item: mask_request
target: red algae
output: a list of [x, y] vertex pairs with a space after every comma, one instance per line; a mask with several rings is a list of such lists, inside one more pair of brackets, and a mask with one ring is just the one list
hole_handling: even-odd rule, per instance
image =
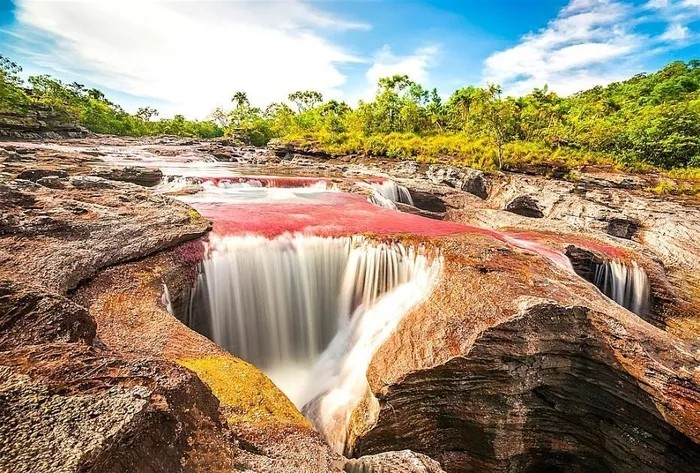
[[574, 235], [560, 235], [547, 232], [542, 232], [521, 231], [517, 232], [503, 232], [516, 239], [545, 243], [559, 243], [563, 245], [573, 245], [597, 253], [610, 259], [627, 259], [629, 255], [627, 251], [623, 248], [614, 246], [591, 238], [581, 237]]
[[287, 232], [307, 233], [322, 236], [344, 236], [362, 233], [393, 234], [407, 233], [425, 236], [439, 236], [465, 232], [476, 232], [486, 234], [496, 234], [489, 230], [426, 218], [415, 215], [378, 207], [368, 202], [362, 196], [337, 192], [321, 193], [322, 199], [302, 202], [265, 202], [259, 203], [195, 202], [191, 204], [205, 217], [213, 221], [215, 233], [223, 235], [257, 234], [269, 237], [274, 237]]
[[217, 186], [228, 183], [233, 184], [248, 183], [262, 187], [275, 188], [301, 188], [310, 187], [320, 183], [325, 183], [330, 184], [337, 181], [362, 182], [376, 184], [380, 184], [387, 181], [387, 179], [379, 176], [359, 176], [351, 178], [341, 178], [297, 176], [279, 176], [257, 175], [248, 175], [194, 176], [203, 183], [209, 182]]
[[298, 188], [309, 187], [319, 183], [329, 182], [327, 178], [307, 177], [268, 176], [260, 175], [252, 175], [238, 176], [232, 175], [230, 176], [196, 176], [203, 182], [210, 182], [218, 186], [222, 183], [256, 183], [263, 187], [286, 188]]

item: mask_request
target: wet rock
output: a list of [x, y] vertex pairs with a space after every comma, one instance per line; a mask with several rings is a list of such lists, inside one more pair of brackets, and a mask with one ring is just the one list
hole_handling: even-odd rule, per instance
[[48, 176], [37, 179], [37, 184], [49, 188], [56, 189], [60, 189], [65, 187], [67, 180], [57, 176]]
[[109, 180], [127, 182], [147, 187], [151, 187], [160, 183], [163, 176], [161, 171], [157, 169], [140, 167], [128, 166], [121, 168], [112, 168], [93, 172], [92, 175]]
[[478, 238], [455, 239], [442, 247], [446, 265], [440, 282], [426, 302], [404, 317], [396, 332], [376, 352], [367, 373], [372, 395], [366, 396], [352, 415], [345, 452], [356, 457], [407, 448], [437, 460], [445, 471], [531, 472], [536, 471], [613, 471], [628, 472], [691, 471], [700, 461], [700, 416], [695, 408], [700, 401], [700, 380], [694, 368], [700, 360], [687, 343], [651, 325], [603, 297], [585, 281], [519, 252], [498, 251], [492, 242], [487, 250]]
[[428, 190], [420, 189], [415, 187], [411, 189], [411, 195], [414, 202], [414, 206], [419, 209], [434, 213], [435, 214], [443, 214], [448, 210], [445, 201], [438, 195]]
[[66, 171], [59, 169], [29, 169], [19, 173], [16, 178], [36, 182], [40, 179], [48, 177], [65, 178], [69, 177]]
[[459, 168], [448, 166], [431, 165], [426, 173], [427, 177], [435, 184], [447, 185], [451, 187], [477, 196], [482, 199], [488, 198], [488, 190], [484, 172], [469, 168]]
[[608, 221], [606, 231], [609, 235], [630, 240], [637, 236], [640, 230], [641, 223], [633, 219], [613, 218]]
[[526, 217], [533, 218], [543, 218], [544, 215], [537, 200], [533, 197], [529, 195], [525, 195], [516, 197], [507, 203], [503, 210]]
[[569, 259], [575, 272], [588, 281], [593, 281], [595, 277], [595, 269], [597, 265], [602, 264], [604, 260], [593, 252], [585, 249], [579, 248], [573, 245], [569, 245], [566, 249], [565, 254]]
[[441, 473], [444, 471], [437, 462], [424, 455], [413, 452], [409, 450], [402, 450], [404, 451], [388, 452], [365, 456], [358, 459], [349, 460], [345, 465], [344, 470], [347, 473], [391, 473], [395, 472], [410, 473]]
[[[397, 209], [403, 212], [410, 213], [437, 220], [441, 220], [445, 217], [443, 212], [434, 212], [427, 210], [422, 209], [416, 206], [400, 203], [395, 203]], [[420, 204], [425, 205], [424, 200]]]

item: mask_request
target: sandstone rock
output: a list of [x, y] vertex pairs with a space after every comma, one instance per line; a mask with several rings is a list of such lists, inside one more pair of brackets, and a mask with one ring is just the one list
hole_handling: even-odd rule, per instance
[[64, 188], [67, 182], [66, 180], [57, 176], [48, 176], [37, 179], [37, 184], [50, 188], [55, 189], [59, 189]]
[[391, 473], [395, 472], [412, 473], [441, 473], [444, 471], [437, 462], [424, 455], [413, 452], [408, 450], [393, 452], [387, 452], [374, 455], [370, 455], [355, 459], [350, 460], [345, 464], [344, 471], [347, 473]]
[[151, 187], [160, 183], [163, 176], [161, 171], [158, 169], [138, 167], [130, 166], [120, 168], [111, 168], [97, 171], [92, 173], [92, 175], [109, 180], [127, 182], [147, 187]]
[[619, 238], [630, 239], [638, 235], [641, 226], [640, 222], [634, 219], [613, 218], [608, 221], [606, 232], [611, 235]]
[[535, 471], [618, 471], [622, 472], [691, 471], [700, 461], [700, 414], [693, 406], [700, 405], [700, 376], [695, 369], [700, 361], [689, 345], [611, 303], [586, 283], [531, 256], [482, 242], [474, 237], [449, 239], [442, 246], [446, 265], [440, 282], [427, 301], [407, 315], [394, 333], [376, 353], [367, 372], [372, 394], [353, 412], [346, 452], [355, 457], [406, 448], [428, 455], [439, 462], [446, 471], [530, 472]]
[[70, 179], [70, 183], [77, 189], [89, 190], [108, 189], [112, 188], [113, 184], [108, 180], [100, 177], [94, 176], [75, 176]]
[[154, 195], [137, 186], [90, 177], [74, 176], [65, 189], [51, 189], [26, 181], [13, 181], [0, 184], [0, 206], [3, 218], [0, 222], [0, 231], [8, 236], [0, 240], [0, 277], [23, 282], [61, 293], [76, 286], [79, 282], [93, 275], [101, 268], [124, 261], [139, 258], [202, 234], [208, 230], [208, 222], [185, 205], [167, 197]]
[[535, 198], [529, 195], [525, 195], [521, 196], [518, 196], [508, 202], [504, 208], [504, 210], [526, 217], [533, 218], [541, 218], [544, 216], [539, 204]]
[[59, 169], [29, 169], [19, 173], [16, 178], [18, 179], [29, 180], [35, 182], [42, 178], [49, 177], [65, 178], [68, 177], [68, 173], [66, 171]]
[[458, 168], [450, 166], [431, 165], [426, 173], [427, 177], [434, 183], [440, 185], [447, 185], [453, 188], [464, 191], [477, 196], [482, 199], [486, 199], [488, 195], [487, 183], [483, 172], [469, 168]]
[[404, 177], [412, 177], [416, 175], [419, 171], [419, 164], [415, 161], [402, 161], [395, 165], [392, 171], [392, 174], [397, 176]]
[[233, 453], [224, 433], [224, 423], [217, 412], [217, 401], [193, 373], [168, 363], [153, 361], [127, 361], [104, 355], [92, 348], [73, 344], [46, 344], [0, 353], [0, 439], [0, 470], [8, 472], [83, 471], [106, 472], [137, 471], [214, 471], [235, 471], [232, 459]]
[[280, 139], [272, 139], [267, 145], [267, 149], [274, 153], [277, 156], [281, 158], [290, 159], [295, 154], [303, 155], [309, 157], [313, 157], [323, 159], [327, 159], [331, 157], [328, 153], [315, 143], [306, 143], [286, 142]]
[[76, 138], [88, 136], [89, 132], [84, 128], [78, 125], [68, 118], [57, 114], [49, 109], [39, 109], [26, 114], [0, 113], [0, 137], [14, 139], [30, 140], [37, 139], [49, 139]]
[[[592, 238], [605, 244], [625, 248], [638, 256], [630, 255], [630, 259], [646, 259], [661, 262], [663, 267], [661, 280], [669, 281], [673, 290], [654, 288], [655, 311], [650, 314], [650, 320], [689, 341], [697, 340], [700, 332], [700, 279], [695, 275], [700, 274], [700, 209], [695, 202], [662, 197], [618, 187], [605, 187], [601, 181], [595, 184], [577, 183], [510, 174], [501, 178], [493, 178], [490, 198], [482, 204], [451, 194], [444, 194], [445, 204], [448, 209], [445, 219], [497, 229], [519, 229], [529, 233], [577, 236], [586, 235], [590, 242]], [[518, 196], [529, 196], [537, 202], [542, 218], [534, 219], [499, 210]], [[565, 250], [565, 241], [560, 250]]]
[[35, 345], [60, 341], [67, 342], [76, 342], [80, 341], [86, 344], [91, 344], [95, 336], [96, 326], [94, 321], [83, 307], [76, 304], [59, 295], [47, 293], [39, 288], [25, 286], [5, 280], [0, 282], [0, 352], [29, 345]]

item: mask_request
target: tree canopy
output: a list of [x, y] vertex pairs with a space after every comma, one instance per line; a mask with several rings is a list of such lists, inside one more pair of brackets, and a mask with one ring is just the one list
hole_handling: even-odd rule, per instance
[[159, 111], [145, 106], [132, 115], [107, 99], [103, 93], [77, 83], [67, 84], [46, 75], [30, 76], [25, 83], [21, 78], [21, 66], [0, 55], [0, 112], [29, 113], [39, 108], [48, 109], [63, 119], [76, 121], [94, 132], [129, 135], [172, 134], [203, 137], [231, 136], [253, 145], [263, 145], [273, 138], [312, 143], [332, 153], [360, 153], [404, 159], [456, 161], [479, 167], [513, 167], [523, 163], [612, 163], [630, 168], [650, 165], [668, 169], [700, 166], [700, 60], [671, 63], [656, 73], [636, 75], [628, 80], [594, 88], [566, 97], [561, 97], [544, 85], [521, 97], [504, 96], [499, 85], [490, 84], [485, 87], [465, 86], [444, 99], [435, 89], [427, 89], [403, 75], [380, 78], [373, 100], [359, 102], [355, 108], [336, 100], [325, 100], [320, 92], [302, 89], [288, 95], [289, 104], [280, 101], [261, 108], [252, 105], [245, 90], [232, 94], [230, 109], [216, 108], [208, 121], [191, 121], [180, 115], [167, 119], [156, 119]]

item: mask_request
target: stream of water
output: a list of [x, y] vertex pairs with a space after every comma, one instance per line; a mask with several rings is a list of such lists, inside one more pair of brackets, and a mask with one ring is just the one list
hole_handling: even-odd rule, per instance
[[650, 294], [650, 286], [648, 277], [645, 271], [634, 261], [628, 264], [619, 260], [610, 260], [596, 265], [593, 283], [607, 296], [625, 308], [638, 315], [645, 316], [648, 310]]

